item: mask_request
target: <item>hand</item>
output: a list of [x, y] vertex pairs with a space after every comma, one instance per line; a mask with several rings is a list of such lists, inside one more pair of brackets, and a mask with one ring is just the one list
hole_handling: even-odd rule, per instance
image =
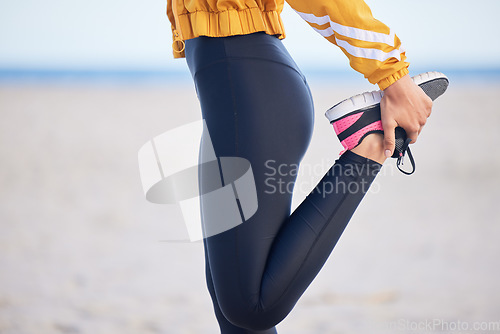
[[415, 143], [417, 138], [431, 113], [432, 107], [432, 101], [419, 86], [414, 83], [408, 75], [406, 75], [388, 87], [384, 91], [384, 95], [381, 101], [381, 118], [384, 131], [384, 147], [386, 158], [392, 156], [395, 148], [395, 128], [399, 126], [406, 130], [408, 138], [412, 139], [411, 143]]

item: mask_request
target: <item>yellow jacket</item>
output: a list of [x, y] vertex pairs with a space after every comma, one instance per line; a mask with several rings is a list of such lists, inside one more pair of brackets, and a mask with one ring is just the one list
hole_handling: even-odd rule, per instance
[[[380, 89], [384, 89], [408, 73], [405, 53], [397, 36], [384, 24], [374, 18], [369, 8], [363, 0], [287, 0], [291, 7], [315, 30], [332, 43], [338, 46], [349, 59], [351, 67], [365, 76], [371, 83], [379, 85]], [[202, 36], [219, 37], [246, 34], [263, 31], [271, 35], [276, 35], [281, 39], [285, 38], [284, 26], [280, 16], [285, 0], [167, 0], [167, 14], [172, 25], [174, 58], [184, 58], [184, 40]]]

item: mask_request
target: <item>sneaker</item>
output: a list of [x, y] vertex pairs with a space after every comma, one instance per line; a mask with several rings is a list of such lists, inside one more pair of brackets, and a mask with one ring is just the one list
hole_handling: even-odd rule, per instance
[[[344, 149], [340, 154], [359, 145], [366, 136], [372, 133], [383, 133], [380, 110], [380, 102], [383, 96], [383, 91], [378, 91], [366, 92], [342, 101], [329, 109], [325, 114], [332, 125]], [[392, 157], [397, 159], [397, 166], [399, 170], [408, 175], [413, 173], [415, 169], [415, 163], [409, 147], [410, 140], [402, 127], [396, 127], [396, 146]], [[411, 78], [433, 101], [444, 93], [448, 87], [449, 81], [445, 75], [439, 72], [427, 72]], [[408, 172], [401, 169], [400, 167], [403, 163], [403, 159], [407, 151], [412, 167], [412, 171]]]

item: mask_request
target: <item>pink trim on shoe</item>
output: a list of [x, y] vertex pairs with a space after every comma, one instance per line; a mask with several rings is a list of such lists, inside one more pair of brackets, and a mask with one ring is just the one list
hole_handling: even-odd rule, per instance
[[357, 121], [363, 114], [364, 113], [360, 112], [359, 113], [349, 116], [343, 118], [337, 121], [332, 123], [334, 129], [337, 135], [344, 131]]
[[347, 150], [349, 150], [357, 146], [360, 142], [360, 141], [366, 133], [379, 130], [383, 132], [382, 122], [380, 121], [376, 121], [364, 127], [360, 130], [356, 132], [341, 142], [341, 143], [345, 149], [345, 150], [340, 153], [341, 154], [345, 152]]

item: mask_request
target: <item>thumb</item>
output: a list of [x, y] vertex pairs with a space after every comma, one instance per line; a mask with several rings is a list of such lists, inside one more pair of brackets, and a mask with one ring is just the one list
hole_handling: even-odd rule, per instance
[[384, 127], [384, 152], [386, 157], [389, 158], [392, 156], [395, 148], [395, 126], [392, 125], [387, 127]]

